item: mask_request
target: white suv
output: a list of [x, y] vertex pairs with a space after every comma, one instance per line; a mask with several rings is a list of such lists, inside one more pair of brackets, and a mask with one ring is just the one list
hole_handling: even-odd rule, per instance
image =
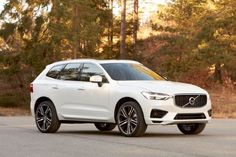
[[122, 60], [97, 60], [88, 59], [84, 60], [79, 60], [61, 61], [48, 65], [45, 69], [30, 85], [31, 97], [31, 110], [36, 122], [37, 127], [41, 132], [46, 133], [56, 132], [59, 128], [61, 123], [94, 123], [97, 129], [101, 131], [109, 131], [115, 128], [117, 124], [121, 134], [127, 136], [140, 136], [146, 132], [147, 125], [159, 124], [163, 125], [176, 124], [181, 132], [185, 134], [198, 134], [204, 129], [206, 124], [211, 118], [211, 102], [208, 93], [204, 90], [196, 86], [189, 84], [167, 81], [161, 76], [152, 71], [136, 61]]

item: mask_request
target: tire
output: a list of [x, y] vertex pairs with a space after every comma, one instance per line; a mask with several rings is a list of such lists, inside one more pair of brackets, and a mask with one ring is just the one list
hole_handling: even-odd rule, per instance
[[205, 123], [190, 123], [188, 124], [177, 124], [179, 130], [184, 134], [189, 135], [194, 134], [192, 135], [196, 134], [194, 135], [201, 133], [204, 129], [206, 125]]
[[133, 137], [142, 136], [145, 132], [147, 128], [147, 126], [144, 119], [142, 111], [140, 107], [136, 102], [130, 101], [122, 104], [119, 108], [116, 115], [116, 119], [119, 130], [122, 135], [129, 137]]
[[113, 130], [116, 126], [116, 124], [110, 123], [94, 123], [95, 126], [98, 130], [103, 131], [109, 131]]
[[57, 131], [60, 127], [61, 124], [58, 118], [56, 110], [52, 102], [50, 101], [44, 101], [40, 103], [36, 109], [35, 114], [35, 119], [36, 125], [39, 131], [43, 133], [53, 133]]

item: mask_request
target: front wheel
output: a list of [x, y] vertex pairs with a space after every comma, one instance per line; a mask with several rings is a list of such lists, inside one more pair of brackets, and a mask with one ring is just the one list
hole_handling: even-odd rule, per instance
[[179, 130], [184, 134], [189, 134], [187, 135], [193, 134], [197, 134], [201, 133], [204, 129], [206, 125], [205, 123], [191, 123], [187, 124], [177, 124]]
[[98, 130], [103, 131], [109, 131], [113, 130], [116, 126], [116, 124], [110, 123], [94, 123], [95, 126]]
[[139, 105], [135, 102], [129, 101], [130, 102], [126, 102], [119, 107], [116, 117], [118, 127], [121, 133], [125, 136], [131, 136], [129, 137], [136, 136], [140, 136], [144, 134], [147, 128], [147, 126], [144, 119], [142, 111]]

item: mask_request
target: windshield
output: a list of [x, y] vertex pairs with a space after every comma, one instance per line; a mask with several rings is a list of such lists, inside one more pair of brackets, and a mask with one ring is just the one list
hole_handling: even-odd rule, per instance
[[146, 67], [140, 64], [128, 63], [103, 63], [105, 64], [101, 64], [101, 65], [107, 72], [113, 80], [118, 80], [122, 81], [129, 80], [164, 80], [162, 77]]

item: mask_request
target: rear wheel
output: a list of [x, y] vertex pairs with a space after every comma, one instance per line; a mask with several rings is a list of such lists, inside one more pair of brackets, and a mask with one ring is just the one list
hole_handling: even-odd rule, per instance
[[123, 134], [125, 136], [140, 136], [144, 134], [146, 130], [147, 126], [144, 119], [142, 111], [140, 107], [136, 102], [130, 101], [128, 102], [126, 102], [119, 107], [116, 117], [118, 127], [122, 135]]
[[44, 101], [40, 103], [36, 109], [35, 116], [35, 120], [37, 127], [40, 132], [47, 133], [52, 133], [56, 132], [59, 128], [61, 123], [60, 122], [57, 116], [56, 110], [52, 102], [50, 101]]
[[187, 124], [177, 124], [179, 130], [184, 134], [189, 134], [187, 135], [193, 134], [197, 134], [201, 133], [204, 129], [206, 125], [205, 123], [191, 123]]
[[95, 126], [98, 130], [103, 131], [109, 131], [113, 130], [116, 126], [116, 124], [110, 123], [94, 123]]

